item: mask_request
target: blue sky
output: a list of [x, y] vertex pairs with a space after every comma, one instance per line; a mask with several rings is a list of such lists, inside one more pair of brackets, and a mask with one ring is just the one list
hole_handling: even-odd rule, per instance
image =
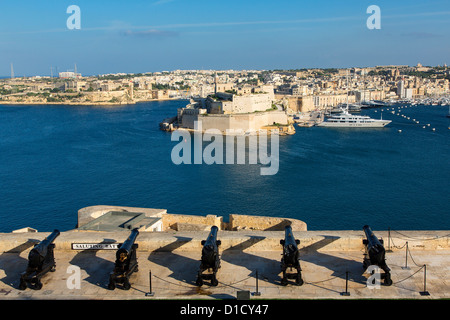
[[[51, 66], [55, 72], [73, 70], [76, 63], [78, 71], [85, 75], [123, 72], [130, 73], [183, 69], [288, 69], [322, 67], [335, 67], [339, 68], [397, 64], [408, 65], [435, 65], [450, 64], [450, 0], [419, 1], [415, 0], [381, 1], [352, 0], [344, 1], [284, 1], [244, 1], [163, 0], [129, 1], [32, 0], [10, 1], [0, 0], [0, 76], [9, 76], [11, 62], [16, 76], [49, 75]], [[70, 5], [78, 5], [81, 11], [81, 30], [69, 30], [65, 24], [70, 15], [66, 11]], [[369, 30], [365, 23], [370, 15], [366, 11], [371, 4], [381, 8], [381, 30]]]

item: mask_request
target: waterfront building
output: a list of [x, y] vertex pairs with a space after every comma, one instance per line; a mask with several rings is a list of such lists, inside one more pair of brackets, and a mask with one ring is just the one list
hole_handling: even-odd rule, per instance
[[293, 122], [281, 105], [276, 105], [274, 99], [273, 86], [262, 86], [253, 89], [251, 93], [239, 94], [232, 92], [217, 92], [204, 98], [191, 99], [190, 103], [184, 108], [178, 109], [176, 120], [178, 128], [195, 129], [195, 122], [202, 122], [202, 130], [217, 129], [224, 133], [228, 130], [242, 130], [242, 132], [249, 132], [261, 130], [273, 125], [289, 127], [288, 132], [294, 131], [292, 124]]

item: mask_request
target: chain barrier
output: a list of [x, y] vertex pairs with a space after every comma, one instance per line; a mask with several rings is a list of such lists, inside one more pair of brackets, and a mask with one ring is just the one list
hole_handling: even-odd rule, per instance
[[[154, 277], [160, 280], [169, 284], [170, 284], [182, 287], [191, 288], [194, 286], [192, 285], [180, 283], [176, 283], [162, 278], [155, 275], [152, 275], [152, 277]], [[242, 279], [228, 284], [223, 282], [218, 282], [224, 286], [232, 286], [236, 284], [247, 280], [251, 278], [252, 278], [252, 276], [248, 276], [248, 277]], [[220, 287], [222, 286], [218, 286], [216, 287]], [[195, 285], [194, 287], [196, 287]]]
[[395, 285], [396, 284], [400, 283], [410, 278], [416, 274], [424, 268], [426, 266], [423, 266], [420, 268], [412, 274], [405, 278], [401, 280], [395, 281]]
[[[429, 295], [428, 291], [426, 291], [426, 265], [425, 264], [421, 265], [418, 264], [414, 259], [408, 246], [408, 241], [406, 241], [404, 245], [401, 247], [399, 247], [395, 245], [391, 236], [390, 232], [393, 231], [399, 234], [404, 237], [406, 237], [402, 239], [407, 240], [426, 241], [430, 241], [442, 238], [445, 238], [450, 236], [450, 234], [439, 236], [432, 238], [423, 239], [423, 238], [412, 237], [395, 230], [391, 230], [389, 227], [388, 239], [390, 244], [392, 242], [394, 248], [399, 249], [403, 249], [406, 245], [406, 264], [407, 262], [408, 255], [416, 266], [420, 268], [417, 270], [412, 274], [401, 280], [396, 281], [395, 283], [397, 284], [402, 282], [412, 277], [422, 270], [423, 269], [425, 269], [424, 272], [424, 291], [420, 292], [421, 295]], [[405, 269], [407, 268], [405, 265]]]
[[[305, 284], [313, 285], [330, 281], [339, 278], [343, 277], [350, 272], [346, 272], [332, 277], [317, 281], [312, 282], [304, 281]], [[410, 275], [403, 279], [395, 281], [395, 285], [403, 282], [406, 280], [411, 278], [427, 266], [424, 265], [420, 266], [414, 260], [409, 251], [409, 254], [414, 263], [419, 269]], [[196, 287], [196, 286], [185, 284], [176, 283], [162, 278], [155, 275], [151, 275], [151, 276], [169, 284], [191, 289]], [[230, 287], [254, 277], [251, 275], [247, 277], [237, 281], [230, 283], [226, 284], [228, 283], [218, 282], [222, 285], [217, 286], [217, 288], [229, 286]], [[261, 273], [261, 277], [260, 281], [269, 282], [265, 279], [269, 278], [262, 274]]]
[[[445, 238], [450, 236], [450, 234], [437, 237], [433, 238], [426, 239], [414, 238], [394, 230], [389, 229], [389, 232], [388, 238], [391, 244], [392, 241], [392, 247], [398, 249], [403, 249], [406, 245], [406, 259], [408, 255], [413, 262], [419, 269], [410, 275], [403, 279], [395, 281], [396, 284], [401, 283], [412, 277], [425, 268], [426, 271], [426, 265], [419, 265], [414, 259], [408, 247], [408, 241], [402, 246], [395, 245], [391, 236], [390, 231], [394, 231], [401, 235], [407, 239], [412, 239], [420, 241], [426, 241], [435, 240], [441, 238]], [[347, 277], [349, 272], [347, 272], [327, 278], [322, 280], [311, 282], [304, 281], [305, 284], [313, 285], [330, 281], [339, 278], [346, 276]], [[154, 277], [164, 282], [174, 285], [191, 289], [194, 287], [192, 285], [186, 284], [175, 283], [154, 275], [149, 276]], [[217, 287], [223, 287], [227, 286], [230, 287], [254, 277], [253, 273], [247, 277], [228, 284], [223, 282], [219, 282], [221, 285]], [[267, 282], [268, 277], [263, 274], [260, 274], [261, 278], [259, 279], [255, 278], [255, 279]]]
[[[188, 284], [178, 283], [172, 282], [155, 275], [150, 275], [153, 277], [169, 284], [187, 288], [192, 288], [192, 286]], [[332, 280], [338, 278], [345, 276], [345, 272], [341, 274], [326, 279], [312, 282], [305, 282], [303, 283], [313, 285], [315, 284], [327, 282]], [[228, 284], [220, 281], [218, 282], [223, 286], [232, 286], [247, 280], [253, 277], [253, 275], [251, 275], [247, 277], [242, 279]], [[267, 282], [268, 277], [263, 274], [260, 274], [261, 278], [257, 279], [261, 281]], [[222, 286], [217, 286], [218, 288]]]
[[406, 238], [403, 240], [410, 240], [425, 241], [429, 241], [436, 240], [442, 238], [450, 237], [450, 234], [448, 234], [441, 236], [437, 236], [433, 238], [427, 238], [425, 239], [414, 237], [409, 236], [402, 233], [396, 230], [393, 230], [389, 228], [390, 231], [393, 231]]

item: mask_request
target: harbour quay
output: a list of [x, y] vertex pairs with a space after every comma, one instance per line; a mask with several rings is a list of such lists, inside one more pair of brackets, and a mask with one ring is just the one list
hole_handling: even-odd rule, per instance
[[292, 279], [283, 285], [280, 264], [283, 254], [281, 240], [285, 239], [285, 230], [218, 230], [220, 267], [216, 275], [219, 283], [212, 285], [207, 279], [199, 286], [196, 282], [201, 261], [204, 242], [210, 234], [210, 230], [192, 230], [140, 231], [134, 241], [138, 268], [129, 278], [130, 288], [117, 287], [109, 289], [110, 276], [115, 267], [118, 250], [129, 238], [132, 231], [125, 228], [121, 230], [106, 231], [84, 230], [77, 229], [60, 232], [53, 242], [54, 268], [42, 277], [40, 288], [20, 288], [22, 274], [26, 271], [32, 249], [54, 232], [13, 232], [0, 234], [0, 300], [64, 300], [68, 299], [99, 300], [177, 300], [188, 299], [199, 300], [248, 299], [252, 300], [291, 299], [448, 299], [450, 295], [450, 256], [449, 231], [391, 230], [373, 230], [374, 235], [384, 244], [386, 264], [389, 268], [392, 284], [386, 285], [382, 280], [376, 283], [373, 273], [368, 272], [362, 263], [367, 254], [367, 238], [363, 230], [322, 231], [316, 230], [291, 230], [297, 242], [303, 283], [299, 285]]

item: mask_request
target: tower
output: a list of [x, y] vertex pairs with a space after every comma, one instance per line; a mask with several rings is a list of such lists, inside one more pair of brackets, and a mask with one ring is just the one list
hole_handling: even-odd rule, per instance
[[133, 81], [130, 80], [129, 83], [129, 96], [132, 101], [134, 98], [134, 85]]
[[11, 63], [11, 79], [15, 78], [14, 77], [14, 74], [13, 63]]

